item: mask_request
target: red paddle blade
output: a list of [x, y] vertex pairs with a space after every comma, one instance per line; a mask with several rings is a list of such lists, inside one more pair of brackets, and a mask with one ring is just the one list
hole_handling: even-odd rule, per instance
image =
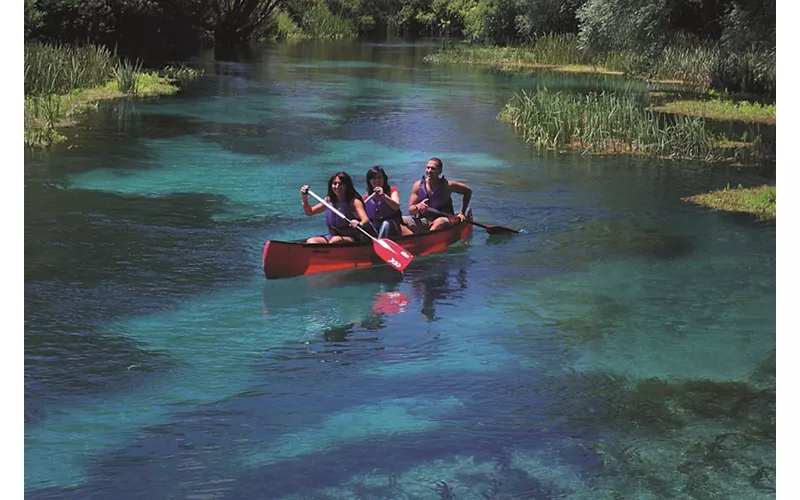
[[399, 271], [403, 271], [411, 262], [415, 257], [394, 241], [386, 239], [377, 239], [373, 241], [373, 247], [378, 256], [390, 265]]
[[373, 312], [388, 314], [397, 314], [405, 311], [405, 307], [409, 305], [410, 301], [404, 293], [400, 291], [395, 291], [393, 292], [387, 292], [376, 295], [373, 305]]

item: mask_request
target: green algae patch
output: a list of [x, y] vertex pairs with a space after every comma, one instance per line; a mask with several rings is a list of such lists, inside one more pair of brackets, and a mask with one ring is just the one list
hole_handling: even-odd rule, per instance
[[708, 207], [716, 210], [751, 214], [762, 220], [776, 220], [776, 186], [765, 185], [753, 188], [726, 188], [703, 194], [694, 195], [682, 199], [685, 201]]

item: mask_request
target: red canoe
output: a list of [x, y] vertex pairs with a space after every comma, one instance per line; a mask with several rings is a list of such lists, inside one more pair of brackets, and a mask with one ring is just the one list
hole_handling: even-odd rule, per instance
[[[352, 243], [318, 244], [306, 244], [302, 240], [293, 242], [275, 241], [267, 241], [263, 250], [262, 265], [266, 279], [284, 278], [386, 264], [383, 260], [375, 254], [372, 241]], [[409, 251], [416, 257], [441, 252], [454, 243], [465, 240], [471, 235], [473, 224], [457, 223], [448, 227], [434, 231], [395, 238], [393, 240]]]

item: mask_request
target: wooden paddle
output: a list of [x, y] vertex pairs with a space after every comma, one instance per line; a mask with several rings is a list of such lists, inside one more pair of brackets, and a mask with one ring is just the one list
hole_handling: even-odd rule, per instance
[[[415, 257], [394, 241], [383, 238], [379, 239], [374, 237], [360, 226], [356, 226], [361, 232], [373, 240], [373, 248], [377, 255], [393, 267], [399, 271], [403, 271], [411, 262]], [[333, 212], [345, 220], [349, 221], [349, 219], [332, 205], [309, 189], [307, 192]]]
[[[511, 228], [502, 226], [490, 225], [485, 225], [474, 221], [470, 219], [466, 219], [465, 222], [481, 227], [487, 230], [488, 234], [492, 235], [497, 234], [518, 233], [521, 231]], [[438, 210], [429, 207], [426, 211], [439, 216], [451, 218], [455, 218], [454, 214], [447, 214]]]

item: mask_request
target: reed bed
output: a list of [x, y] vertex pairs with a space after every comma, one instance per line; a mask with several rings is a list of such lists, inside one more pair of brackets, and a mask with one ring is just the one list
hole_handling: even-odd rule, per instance
[[316, 2], [303, 16], [302, 24], [303, 26], [303, 31], [313, 38], [328, 39], [351, 39], [357, 37], [357, 31], [353, 22], [341, 16], [332, 13], [324, 2]]
[[95, 108], [98, 100], [119, 97], [126, 95], [142, 97], [174, 94], [179, 88], [173, 84], [197, 79], [203, 72], [182, 65], [166, 67], [161, 77], [157, 72], [144, 72], [140, 61], [131, 62], [120, 58], [104, 47], [91, 45], [75, 47], [37, 43], [25, 44], [24, 53], [25, 100], [24, 132], [25, 144], [29, 146], [44, 146], [59, 142], [65, 138], [55, 128], [70, 125], [74, 117], [88, 109]]
[[126, 60], [121, 62], [114, 67], [113, 74], [120, 91], [126, 94], [137, 95], [137, 74], [141, 73], [142, 64], [138, 59], [134, 64]]
[[89, 88], [103, 85], [113, 78], [115, 68], [119, 60], [107, 48], [92, 45], [77, 47], [36, 43], [29, 43], [24, 46], [24, 81], [25, 95], [42, 96], [53, 94], [64, 95], [77, 88]]
[[530, 45], [519, 47], [512, 47], [457, 45], [451, 45], [424, 58], [424, 62], [439, 64], [483, 64], [496, 66], [513, 65], [571, 65], [596, 64], [597, 58], [579, 48], [577, 38], [573, 35], [561, 35], [549, 34], [539, 38]]
[[579, 150], [587, 153], [606, 154], [626, 153], [678, 159], [694, 159], [706, 161], [724, 161], [741, 152], [719, 146], [726, 141], [724, 137], [709, 130], [702, 118], [695, 117], [660, 115], [644, 108], [631, 97], [604, 93], [591, 93], [584, 95], [572, 95], [541, 89], [533, 92], [527, 91], [515, 95], [499, 114], [498, 119], [514, 126], [522, 134], [526, 141], [544, 149], [559, 150]]
[[669, 44], [658, 54], [650, 54], [631, 52], [592, 53], [581, 48], [575, 34], [557, 35], [550, 34], [538, 38], [529, 45], [521, 47], [478, 46], [472, 45], [450, 45], [424, 58], [425, 63], [444, 64], [481, 64], [495, 67], [518, 66], [586, 66], [600, 72], [620, 72], [632, 77], [651, 80], [676, 81], [691, 85], [704, 90], [712, 89], [762, 93], [770, 97], [775, 96], [776, 80], [775, 51], [766, 52], [753, 49], [741, 54], [723, 53], [717, 46], [692, 40], [678, 39]]
[[577, 36], [573, 34], [548, 34], [538, 38], [528, 47], [534, 62], [545, 64], [572, 65], [595, 65], [599, 63], [598, 57], [581, 49], [578, 42]]

